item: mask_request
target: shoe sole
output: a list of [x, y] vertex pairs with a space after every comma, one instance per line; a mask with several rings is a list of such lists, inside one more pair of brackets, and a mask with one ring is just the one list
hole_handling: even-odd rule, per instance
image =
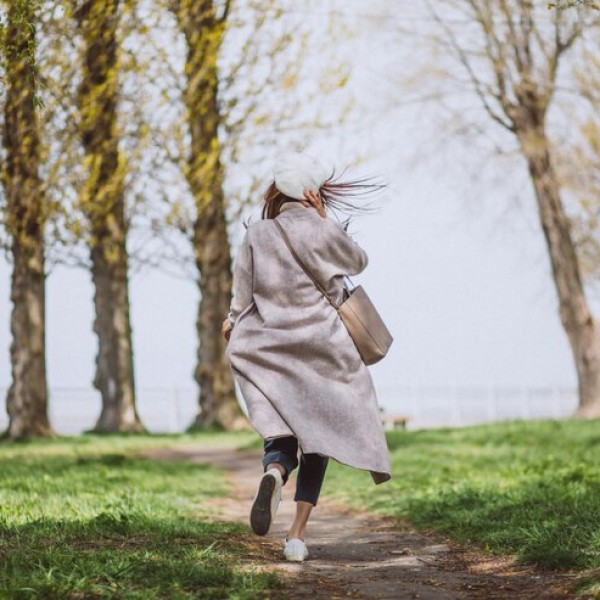
[[302, 555], [291, 555], [285, 557], [287, 561], [298, 562], [302, 562], [307, 558]]
[[272, 520], [271, 509], [271, 502], [276, 486], [276, 479], [272, 476], [263, 476], [259, 486], [256, 498], [251, 509], [250, 520], [251, 527], [255, 534], [260, 535], [266, 535], [270, 528]]

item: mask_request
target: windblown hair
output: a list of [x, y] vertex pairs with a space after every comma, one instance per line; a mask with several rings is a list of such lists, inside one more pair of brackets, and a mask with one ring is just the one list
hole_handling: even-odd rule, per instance
[[[370, 197], [384, 189], [387, 185], [377, 182], [369, 177], [346, 181], [339, 181], [345, 172], [336, 177], [335, 170], [329, 179], [318, 190], [326, 210], [331, 210], [335, 213], [340, 213], [348, 218], [355, 215], [370, 212], [375, 209], [371, 201], [366, 204], [357, 202], [358, 198]], [[280, 192], [273, 181], [267, 188], [263, 197], [264, 202], [262, 213], [262, 219], [274, 219], [279, 213], [284, 202], [300, 202]]]
[[263, 196], [264, 203], [262, 211], [262, 219], [273, 219], [278, 215], [283, 204], [288, 201], [298, 201], [289, 197], [278, 190], [273, 180], [268, 186]]

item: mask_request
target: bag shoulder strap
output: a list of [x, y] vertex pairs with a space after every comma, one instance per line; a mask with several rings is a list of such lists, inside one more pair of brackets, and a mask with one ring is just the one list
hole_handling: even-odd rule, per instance
[[339, 310], [339, 306], [331, 299], [321, 284], [316, 279], [300, 259], [292, 246], [288, 237], [280, 223], [276, 219], [272, 219], [290, 252], [295, 260], [305, 273], [311, 280], [320, 292], [336, 311]]

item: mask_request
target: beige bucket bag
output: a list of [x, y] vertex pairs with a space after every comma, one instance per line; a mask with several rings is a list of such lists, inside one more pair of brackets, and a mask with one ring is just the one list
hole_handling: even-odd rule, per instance
[[273, 220], [279, 232], [295, 260], [325, 298], [337, 312], [348, 331], [362, 359], [366, 365], [371, 365], [382, 359], [387, 353], [392, 343], [393, 339], [390, 333], [364, 289], [360, 285], [347, 290], [348, 296], [340, 305], [336, 304], [328, 295], [323, 286], [319, 283], [302, 262], [294, 250], [287, 235], [277, 220]]

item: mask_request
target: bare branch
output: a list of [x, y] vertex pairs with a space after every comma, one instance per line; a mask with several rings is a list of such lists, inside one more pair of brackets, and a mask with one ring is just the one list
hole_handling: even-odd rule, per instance
[[230, 11], [231, 5], [231, 0], [225, 0], [223, 12], [219, 20], [222, 23], [226, 23], [228, 19]]
[[512, 122], [504, 118], [493, 108], [488, 99], [491, 96], [501, 101], [503, 97], [499, 93], [493, 90], [478, 77], [474, 68], [465, 51], [458, 41], [455, 32], [447, 26], [434, 8], [429, 0], [427, 0], [427, 4], [432, 15], [437, 24], [440, 26], [448, 38], [457, 57], [467, 73], [474, 90], [488, 115], [497, 123], [510, 132], [514, 132], [514, 126]]

